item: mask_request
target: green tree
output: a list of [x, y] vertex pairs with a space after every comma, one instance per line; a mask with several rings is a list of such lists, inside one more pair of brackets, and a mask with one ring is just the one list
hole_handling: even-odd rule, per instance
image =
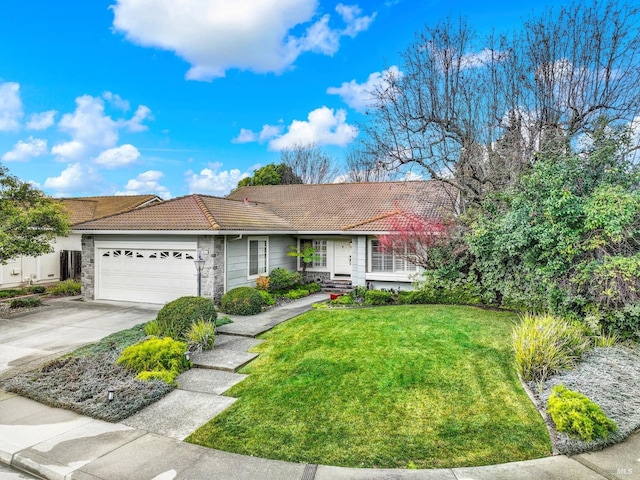
[[299, 176], [294, 174], [291, 168], [283, 163], [277, 164], [278, 165], [271, 163], [261, 168], [254, 170], [254, 176], [245, 178], [238, 182], [237, 189], [246, 186], [278, 185], [295, 184], [299, 184], [303, 183]]
[[602, 121], [587, 148], [579, 153], [550, 153], [538, 156], [529, 173], [523, 175], [513, 188], [490, 197], [484, 204], [483, 212], [475, 216], [468, 241], [484, 286], [496, 293], [496, 297], [524, 307], [586, 317], [594, 327], [601, 326], [621, 332], [640, 336], [640, 170], [628, 154], [629, 134], [624, 130], [614, 129]]
[[29, 256], [37, 256], [54, 251], [51, 243], [57, 236], [67, 236], [70, 226], [69, 219], [62, 205], [27, 183], [23, 182], [16, 177], [9, 174], [6, 168], [0, 166], [0, 232], [0, 261], [3, 265], [8, 260], [22, 255]]

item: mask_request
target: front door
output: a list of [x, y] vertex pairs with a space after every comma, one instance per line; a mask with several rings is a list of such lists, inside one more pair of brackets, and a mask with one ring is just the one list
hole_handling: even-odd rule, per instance
[[351, 266], [351, 241], [344, 241], [334, 241], [334, 276], [350, 276], [352, 271]]

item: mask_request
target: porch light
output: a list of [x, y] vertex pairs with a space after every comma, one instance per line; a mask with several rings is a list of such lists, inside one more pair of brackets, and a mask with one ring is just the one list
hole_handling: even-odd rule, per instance
[[111, 387], [107, 389], [107, 400], [110, 402], [114, 400], [115, 393], [115, 389]]
[[198, 259], [194, 260], [194, 263], [197, 270], [197, 296], [201, 296], [201, 275], [205, 264], [205, 260], [201, 258], [200, 254], [198, 254]]

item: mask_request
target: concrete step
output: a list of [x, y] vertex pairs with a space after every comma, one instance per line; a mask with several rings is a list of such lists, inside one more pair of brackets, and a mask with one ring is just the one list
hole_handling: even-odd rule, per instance
[[198, 368], [219, 370], [229, 372], [235, 372], [256, 358], [259, 354], [243, 352], [227, 349], [212, 349], [214, 350], [205, 351], [201, 353], [192, 355], [191, 359], [194, 367]]
[[148, 406], [139, 412], [121, 422], [123, 424], [135, 428], [178, 440], [184, 440], [187, 436], [223, 411], [237, 400], [234, 398], [177, 389], [166, 395], [163, 399]]
[[178, 389], [189, 391], [207, 393], [217, 395], [221, 395], [231, 387], [245, 379], [247, 375], [211, 369], [193, 368], [177, 376]]
[[263, 342], [264, 340], [257, 339], [250, 337], [218, 333], [215, 338], [214, 349], [227, 349], [242, 352], [246, 352], [257, 345]]

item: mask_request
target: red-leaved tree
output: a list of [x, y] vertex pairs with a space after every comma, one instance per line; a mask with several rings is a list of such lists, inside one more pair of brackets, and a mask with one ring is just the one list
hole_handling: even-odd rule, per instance
[[411, 263], [428, 270], [439, 268], [442, 264], [443, 257], [447, 252], [455, 256], [454, 247], [452, 241], [455, 224], [452, 220], [425, 218], [412, 213], [400, 211], [388, 218], [390, 234], [378, 235], [378, 247], [381, 252], [403, 259]]

